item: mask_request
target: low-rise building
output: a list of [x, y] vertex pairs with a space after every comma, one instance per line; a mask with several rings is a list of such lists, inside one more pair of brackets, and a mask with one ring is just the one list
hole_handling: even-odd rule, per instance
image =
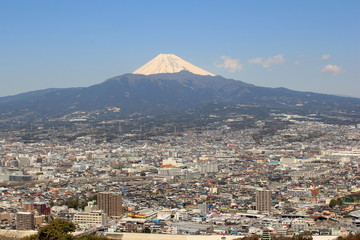
[[73, 220], [74, 223], [77, 224], [81, 225], [94, 226], [94, 227], [99, 226], [103, 226], [107, 224], [107, 215], [101, 211], [95, 211], [91, 212], [80, 212], [75, 214]]

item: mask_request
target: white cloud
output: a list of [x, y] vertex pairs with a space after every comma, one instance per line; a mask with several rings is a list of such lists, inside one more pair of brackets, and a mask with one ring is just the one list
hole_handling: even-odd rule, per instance
[[283, 54], [278, 54], [278, 55], [270, 57], [264, 58], [254, 58], [249, 60], [248, 62], [251, 64], [261, 64], [264, 68], [268, 68], [272, 65], [277, 65], [285, 62], [286, 61]]
[[332, 56], [330, 54], [326, 54], [321, 57], [323, 60], [326, 60], [330, 58]]
[[302, 63], [299, 61], [295, 61], [294, 64], [296, 65], [300, 65]]
[[228, 56], [221, 56], [221, 58], [223, 61], [223, 63], [221, 64], [217, 64], [216, 67], [221, 68], [223, 68], [229, 70], [231, 72], [241, 71], [243, 68], [243, 63], [242, 65], [238, 59], [235, 59]]
[[339, 66], [335, 65], [326, 65], [321, 71], [322, 73], [326, 73], [334, 75], [337, 75], [344, 72], [343, 68]]

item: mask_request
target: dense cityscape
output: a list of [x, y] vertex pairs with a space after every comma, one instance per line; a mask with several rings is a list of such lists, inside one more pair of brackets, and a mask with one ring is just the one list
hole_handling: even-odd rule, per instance
[[[3, 131], [1, 143], [1, 201], [1, 235], [8, 236], [15, 229], [26, 235], [55, 219], [60, 218], [73, 222], [77, 228], [75, 234], [91, 233], [121, 239], [124, 233], [177, 234], [184, 235], [220, 235], [229, 237], [224, 239], [256, 235], [266, 238], [266, 234], [286, 236], [307, 232], [314, 236], [345, 236], [359, 231], [360, 221], [359, 203], [360, 197], [359, 163], [360, 153], [360, 125], [327, 124], [317, 121], [315, 115], [305, 116], [282, 114], [273, 114], [273, 121], [256, 121], [252, 128], [234, 129], [228, 126], [244, 119], [241, 115], [219, 121], [215, 126], [143, 137], [141, 132], [118, 134], [118, 138], [108, 141], [97, 142], [92, 136], [93, 128], [77, 128], [79, 132], [68, 133], [75, 136], [81, 132], [80, 136], [71, 141], [61, 141], [54, 136], [54, 129], [45, 130], [38, 126], [35, 130], [50, 135], [49, 140], [26, 142], [19, 141], [20, 130]], [[273, 131], [263, 131], [274, 121], [285, 123], [282, 127]]]

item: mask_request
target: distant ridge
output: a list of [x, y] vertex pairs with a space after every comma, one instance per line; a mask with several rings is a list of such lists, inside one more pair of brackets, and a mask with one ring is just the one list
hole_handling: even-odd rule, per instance
[[236, 105], [249, 105], [268, 109], [268, 111], [287, 111], [305, 114], [310, 113], [325, 113], [332, 117], [338, 115], [360, 119], [360, 99], [305, 92], [298, 92], [283, 88], [269, 88], [256, 86], [240, 81], [224, 78], [220, 76], [199, 75], [185, 70], [175, 73], [164, 73], [147, 75], [137, 74], [126, 74], [109, 79], [102, 83], [87, 87], [63, 89], [51, 89], [21, 94], [13, 96], [0, 98], [0, 125], [5, 122], [30, 122], [36, 120], [42, 121], [48, 119], [56, 120], [77, 119], [118, 119], [124, 117], [166, 114], [186, 111], [191, 108], [205, 106], [218, 103], [229, 106]]
[[183, 71], [188, 71], [194, 74], [203, 75], [215, 76], [215, 75], [200, 68], [188, 62], [173, 54], [160, 54], [144, 65], [133, 72], [133, 74], [138, 74], [149, 75], [163, 73], [175, 73]]
[[21, 123], [25, 124], [34, 121], [69, 121], [75, 119], [94, 121], [110, 120], [126, 118], [184, 113], [185, 119], [195, 108], [197, 113], [202, 111], [211, 114], [215, 109], [208, 111], [214, 106], [219, 104], [224, 106], [224, 112], [227, 106], [251, 106], [257, 108], [257, 111], [265, 111], [269, 113], [286, 112], [305, 114], [325, 114], [330, 119], [334, 118], [343, 120], [352, 119], [360, 119], [360, 99], [356, 98], [333, 96], [332, 95], [293, 91], [285, 88], [271, 88], [261, 87], [213, 74], [191, 64], [173, 54], [160, 54], [149, 62], [135, 71], [131, 74], [125, 74], [111, 78], [101, 83], [87, 87], [58, 89], [48, 89], [29, 92], [12, 96], [0, 97], [0, 127], [5, 124]]

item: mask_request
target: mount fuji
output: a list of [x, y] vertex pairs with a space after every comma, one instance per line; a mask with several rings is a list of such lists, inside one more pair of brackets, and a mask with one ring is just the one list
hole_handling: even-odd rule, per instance
[[176, 73], [184, 70], [190, 72], [194, 74], [203, 75], [215, 76], [215, 75], [200, 68], [188, 62], [173, 54], [159, 54], [159, 55], [144, 65], [133, 72], [133, 74], [138, 74], [149, 75], [161, 73]]
[[215, 75], [191, 64], [172, 54], [160, 54], [152, 60], [132, 73], [126, 74], [111, 78], [101, 83], [89, 87], [58, 89], [47, 89], [0, 98], [0, 124], [6, 122], [31, 122], [35, 120], [42, 121], [66, 121], [80, 115], [83, 120], [119, 119], [134, 116], [144, 116], [185, 112], [189, 109], [200, 109], [202, 105], [221, 104], [225, 106], [245, 105], [272, 111], [288, 111], [306, 113], [325, 113], [329, 115], [340, 115], [360, 118], [360, 99], [307, 92], [300, 92], [282, 88], [270, 88], [255, 86], [241, 81], [229, 79]]

